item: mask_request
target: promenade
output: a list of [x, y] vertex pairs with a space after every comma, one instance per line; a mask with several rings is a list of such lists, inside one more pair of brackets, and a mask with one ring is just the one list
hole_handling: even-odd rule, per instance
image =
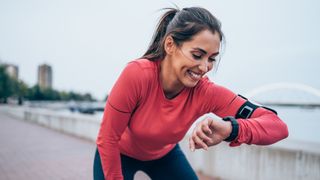
[[95, 147], [94, 143], [57, 132], [28, 122], [17, 120], [5, 114], [0, 113], [0, 142], [1, 146], [0, 151], [0, 180], [13, 180], [24, 179], [41, 180], [45, 179], [47, 180], [88, 179], [92, 179], [92, 166]]
[[[56, 180], [65, 179], [72, 179], [82, 180], [93, 179], [92, 170], [93, 158], [95, 150], [95, 146], [94, 142], [100, 127], [100, 118], [91, 116], [63, 113], [46, 109], [15, 106], [0, 105], [0, 180], [8, 180], [29, 179], [35, 180], [42, 179], [52, 179]], [[194, 169], [217, 179], [262, 180], [279, 180], [286, 179], [297, 180], [304, 179], [309, 180], [319, 179], [320, 175], [320, 152], [319, 154], [320, 145], [315, 143], [296, 141], [285, 141], [269, 146], [242, 145], [231, 149], [227, 143], [223, 143], [218, 146], [211, 147], [208, 151], [198, 150], [192, 153], [188, 148], [188, 137], [185, 137], [180, 143], [181, 147]], [[150, 180], [145, 174], [138, 172], [135, 176], [135, 180]], [[199, 180], [212, 180], [213, 178], [203, 176], [202, 174], [198, 173]]]
[[[53, 130], [29, 122], [18, 120], [0, 110], [0, 180], [18, 180], [22, 179], [43, 180], [88, 180], [93, 179], [92, 170], [93, 158], [95, 150], [95, 144], [91, 141], [82, 139]], [[136, 180], [145, 180], [150, 179], [140, 172], [138, 172], [135, 177]], [[201, 176], [198, 177], [202, 180], [209, 180], [212, 178]]]

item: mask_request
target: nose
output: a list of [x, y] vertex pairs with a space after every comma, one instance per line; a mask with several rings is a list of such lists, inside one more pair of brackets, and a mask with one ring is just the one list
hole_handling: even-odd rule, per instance
[[209, 67], [208, 66], [208, 62], [206, 60], [202, 60], [199, 65], [199, 69], [204, 73], [206, 73], [208, 71]]

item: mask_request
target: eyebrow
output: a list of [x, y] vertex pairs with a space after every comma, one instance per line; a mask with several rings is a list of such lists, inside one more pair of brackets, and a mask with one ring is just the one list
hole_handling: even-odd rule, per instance
[[[204, 50], [200, 48], [193, 48], [194, 50], [198, 50], [202, 52], [203, 54], [207, 54], [208, 53]], [[214, 56], [219, 54], [219, 52], [216, 52], [211, 55], [212, 56]]]

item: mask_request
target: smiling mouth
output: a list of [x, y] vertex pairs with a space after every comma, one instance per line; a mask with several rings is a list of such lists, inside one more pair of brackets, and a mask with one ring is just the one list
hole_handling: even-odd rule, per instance
[[202, 78], [202, 74], [199, 74], [194, 72], [190, 70], [187, 70], [187, 74], [190, 75], [188, 76], [192, 78], [190, 79], [197, 81], [201, 79]]

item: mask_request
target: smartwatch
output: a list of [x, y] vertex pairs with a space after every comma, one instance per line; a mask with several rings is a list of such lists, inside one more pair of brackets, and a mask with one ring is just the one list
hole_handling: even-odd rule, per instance
[[239, 130], [239, 125], [237, 121], [234, 117], [230, 116], [226, 116], [228, 117], [224, 117], [223, 120], [226, 121], [230, 121], [232, 126], [232, 130], [229, 136], [229, 138], [228, 136], [225, 140], [224, 138], [224, 141], [230, 142], [237, 138]]

